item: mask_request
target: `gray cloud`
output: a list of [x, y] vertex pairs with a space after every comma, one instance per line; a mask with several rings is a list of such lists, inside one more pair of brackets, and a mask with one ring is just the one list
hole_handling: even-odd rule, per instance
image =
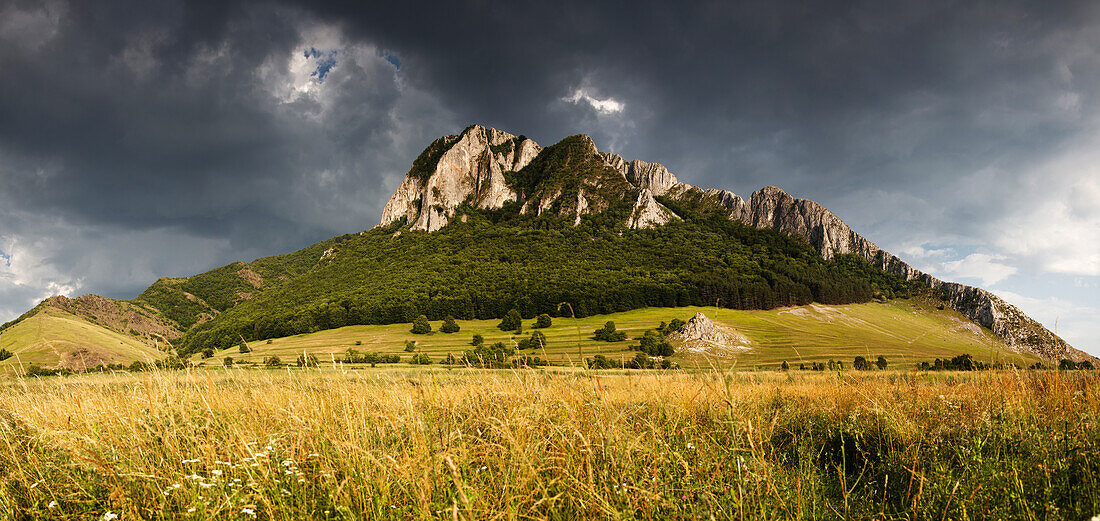
[[[434, 137], [476, 122], [528, 135], [545, 144], [577, 132], [589, 132], [603, 148], [667, 165], [689, 183], [731, 189], [743, 195], [768, 184], [820, 201], [885, 248], [901, 251], [948, 249], [955, 254], [928, 265], [947, 265], [975, 254], [1034, 276], [1055, 273], [1096, 278], [1089, 231], [1096, 222], [1100, 181], [1086, 159], [1100, 142], [1096, 87], [1100, 74], [1100, 9], [1092, 2], [927, 2], [904, 5], [878, 2], [514, 3], [448, 2], [444, 4], [313, 2], [0, 2], [0, 240], [0, 253], [25, 245], [22, 264], [0, 270], [0, 300], [26, 302], [54, 287], [130, 297], [160, 273], [189, 273], [241, 258], [293, 250], [323, 238], [370, 227], [414, 156]], [[1059, 295], [1030, 293], [1028, 303], [1048, 302]]]

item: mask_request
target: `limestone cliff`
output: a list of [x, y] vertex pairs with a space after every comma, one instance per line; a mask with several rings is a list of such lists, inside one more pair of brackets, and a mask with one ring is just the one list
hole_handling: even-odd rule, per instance
[[943, 281], [915, 269], [852, 230], [840, 218], [814, 201], [795, 198], [771, 185], [752, 194], [748, 202], [729, 190], [704, 189], [680, 182], [664, 165], [637, 160], [627, 161], [617, 154], [600, 152], [588, 135], [572, 136], [544, 149], [530, 139], [474, 124], [459, 135], [440, 138], [424, 151], [385, 207], [380, 224], [388, 224], [404, 218], [412, 230], [436, 231], [453, 219], [455, 207], [466, 201], [480, 208], [499, 208], [508, 202], [517, 202], [521, 213], [539, 215], [550, 212], [578, 226], [583, 216], [630, 206], [623, 226], [633, 229], [661, 226], [682, 218], [659, 201], [677, 201], [754, 227], [775, 229], [805, 240], [828, 260], [839, 254], [856, 254], [880, 268], [909, 280], [918, 280], [939, 294], [951, 307], [1000, 336], [1009, 347], [1019, 352], [1031, 352], [1053, 362], [1061, 358], [1080, 360], [1091, 359], [1000, 298], [982, 289]]
[[382, 224], [386, 224], [405, 218], [413, 230], [435, 231], [446, 225], [450, 220], [456, 207], [468, 199], [476, 206], [482, 208], [498, 208], [506, 202], [517, 200], [517, 194], [506, 184], [504, 172], [521, 170], [540, 152], [540, 147], [531, 140], [501, 131], [476, 125], [466, 128], [461, 135], [444, 137], [432, 144], [418, 160], [412, 169], [387, 203], [383, 211]]

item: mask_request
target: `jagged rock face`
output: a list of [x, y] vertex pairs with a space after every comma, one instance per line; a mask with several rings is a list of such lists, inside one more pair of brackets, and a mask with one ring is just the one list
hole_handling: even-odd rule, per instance
[[[437, 231], [449, 222], [457, 206], [468, 199], [481, 208], [498, 208], [508, 201], [522, 202], [521, 213], [541, 215], [547, 211], [572, 218], [573, 225], [580, 225], [582, 216], [605, 211], [614, 203], [633, 202], [626, 226], [633, 229], [661, 226], [681, 218], [655, 198], [662, 197], [711, 209], [749, 226], [779, 230], [806, 241], [828, 260], [840, 254], [855, 254], [886, 271], [910, 280], [917, 280], [940, 292], [950, 306], [975, 322], [993, 330], [1011, 348], [1021, 352], [1031, 352], [1053, 362], [1061, 358], [1084, 360], [1093, 357], [1073, 348], [1013, 306], [979, 288], [941, 281], [916, 269], [855, 232], [838, 217], [814, 201], [794, 198], [778, 188], [770, 186], [753, 193], [747, 202], [729, 190], [703, 189], [682, 183], [663, 165], [636, 160], [627, 161], [617, 154], [601, 153], [587, 135], [572, 136], [544, 150], [529, 139], [474, 125], [458, 136], [441, 137], [426, 150], [383, 210], [382, 225], [405, 218], [413, 230]], [[516, 172], [528, 182], [513, 187], [505, 180], [504, 172]]]
[[652, 193], [646, 188], [642, 188], [636, 200], [630, 217], [627, 224], [629, 228], [633, 229], [648, 228], [667, 224], [674, 220], [681, 220], [672, 211], [657, 202], [654, 198]]
[[685, 325], [670, 335], [670, 339], [681, 343], [681, 348], [689, 351], [700, 352], [708, 351], [712, 352], [726, 350], [743, 350], [748, 348], [750, 342], [747, 337], [731, 329], [717, 325], [702, 313], [698, 312]]
[[454, 209], [469, 198], [477, 206], [483, 208], [498, 208], [506, 202], [517, 200], [517, 195], [505, 182], [504, 172], [521, 170], [539, 153], [541, 147], [527, 138], [520, 139], [508, 133], [475, 125], [470, 127], [454, 139], [447, 139], [440, 145], [444, 150], [426, 178], [410, 172], [384, 208], [381, 223], [386, 224], [405, 218], [413, 230], [435, 231], [446, 225], [453, 216]]

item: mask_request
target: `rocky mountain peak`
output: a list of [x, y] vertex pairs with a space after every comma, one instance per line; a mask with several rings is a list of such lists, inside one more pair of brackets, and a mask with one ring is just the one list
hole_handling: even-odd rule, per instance
[[432, 143], [420, 156], [383, 211], [382, 225], [405, 219], [412, 230], [437, 231], [448, 223], [459, 205], [467, 201], [480, 208], [499, 208], [508, 202], [519, 202], [521, 213], [539, 215], [549, 212], [567, 218], [574, 226], [582, 224], [582, 217], [629, 205], [631, 209], [622, 226], [633, 229], [660, 226], [683, 219], [659, 201], [664, 198], [703, 207], [750, 226], [777, 230], [804, 240], [827, 260], [841, 254], [855, 254], [885, 271], [920, 282], [939, 293], [952, 308], [999, 335], [1013, 350], [1033, 352], [1048, 360], [1063, 358], [1082, 360], [1092, 357], [1075, 349], [1010, 304], [984, 290], [940, 280], [923, 273], [858, 234], [833, 213], [812, 200], [795, 198], [774, 185], [755, 191], [747, 201], [727, 190], [698, 188], [681, 182], [664, 165], [637, 160], [627, 161], [617, 154], [600, 152], [590, 136], [578, 133], [544, 149], [530, 139], [474, 124], [455, 136], [445, 136]]

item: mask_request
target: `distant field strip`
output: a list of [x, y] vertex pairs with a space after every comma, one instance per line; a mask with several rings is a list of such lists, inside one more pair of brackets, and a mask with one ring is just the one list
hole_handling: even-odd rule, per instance
[[[656, 328], [661, 321], [686, 320], [699, 311], [719, 324], [736, 330], [751, 340], [750, 349], [718, 357], [682, 352], [671, 358], [685, 367], [708, 367], [714, 363], [742, 368], [777, 368], [784, 360], [793, 365], [834, 360], [849, 362], [856, 356], [886, 356], [895, 367], [968, 353], [978, 360], [1032, 365], [1038, 358], [1008, 351], [1001, 340], [987, 330], [974, 326], [956, 313], [913, 299], [886, 302], [832, 306], [816, 305], [772, 310], [746, 311], [705, 307], [651, 308], [579, 319], [555, 318], [552, 327], [540, 330], [547, 336], [547, 348], [516, 353], [547, 358], [556, 363], [578, 365], [586, 358], [599, 354], [615, 360], [632, 358], [635, 354], [627, 348], [648, 329]], [[434, 332], [428, 335], [411, 334], [409, 323], [380, 326], [352, 326], [247, 344], [253, 352], [243, 355], [235, 348], [221, 351], [204, 363], [220, 365], [223, 358], [260, 363], [264, 357], [274, 355], [289, 363], [304, 352], [313, 353], [323, 362], [341, 359], [346, 349], [411, 356], [405, 349], [407, 340], [417, 342], [417, 353], [426, 353], [437, 362], [449, 353], [457, 357], [470, 348], [473, 334], [482, 334], [486, 343], [503, 342], [509, 345], [531, 334], [533, 320], [525, 320], [522, 335], [497, 330], [498, 320], [460, 320], [461, 331], [451, 334], [439, 333], [440, 321], [432, 322]], [[610, 320], [629, 335], [627, 341], [609, 343], [592, 340], [592, 333]]]

